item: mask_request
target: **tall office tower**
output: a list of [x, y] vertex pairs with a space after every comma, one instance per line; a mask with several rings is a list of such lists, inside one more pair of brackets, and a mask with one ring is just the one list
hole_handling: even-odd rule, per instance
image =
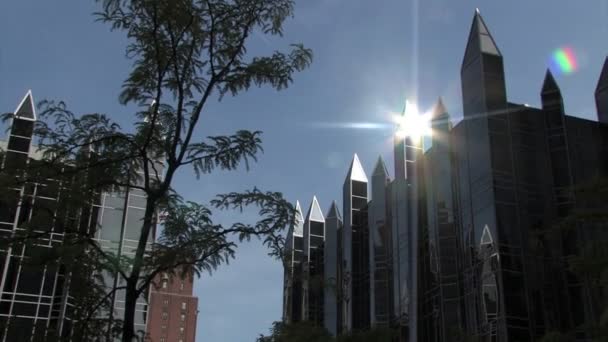
[[[77, 292], [85, 290], [80, 282], [88, 270], [73, 271], [62, 264], [44, 267], [28, 265], [26, 261], [32, 255], [39, 254], [37, 250], [57, 246], [63, 242], [66, 227], [92, 234], [104, 252], [113, 254], [117, 257], [133, 255], [141, 227], [145, 204], [145, 195], [137, 189], [125, 188], [117, 192], [96, 192], [89, 188], [91, 196], [76, 205], [70, 199], [69, 185], [47, 177], [44, 183], [38, 182], [16, 189], [14, 198], [2, 198], [9, 201], [0, 205], [0, 232], [6, 237], [29, 229], [44, 234], [41, 239], [44, 243], [26, 247], [12, 248], [2, 251], [0, 291], [0, 309], [1, 341], [36, 339], [54, 336], [79, 340], [72, 329], [80, 317], [75, 316], [73, 302]], [[40, 153], [30, 146], [36, 117], [32, 95], [29, 91], [14, 113], [5, 157], [2, 166], [3, 172], [11, 172], [18, 176], [27, 164], [34, 167], [40, 162]], [[101, 313], [93, 319], [111, 320], [115, 317], [122, 317], [124, 310], [124, 289], [112, 292], [111, 301], [113, 310]], [[147, 310], [147, 293], [143, 293], [136, 304], [135, 330], [142, 337], [145, 330]], [[118, 275], [107, 272], [101, 274], [109, 290], [124, 285]], [[37, 172], [50, 171], [42, 168], [34, 168]], [[152, 232], [149, 241], [153, 241], [156, 232]]]
[[[452, 130], [456, 172], [463, 274], [465, 330], [469, 334], [498, 341], [532, 341], [553, 330], [570, 331], [582, 338], [588, 337], [583, 323], [597, 319], [599, 297], [590, 285], [565, 268], [563, 259], [579, 252], [580, 246], [603, 237], [590, 227], [569, 230], [549, 229], [575, 209], [586, 209], [587, 202], [577, 200], [571, 187], [608, 174], [605, 125], [565, 115], [562, 96], [552, 74], [547, 72], [541, 92], [542, 110], [507, 102], [501, 55], [480, 15], [475, 13], [461, 72], [465, 120]], [[598, 85], [596, 99], [601, 98], [602, 86]]]
[[390, 259], [392, 244], [390, 221], [390, 205], [388, 187], [390, 180], [384, 161], [379, 157], [372, 175], [371, 190], [372, 199], [369, 204], [368, 221], [369, 228], [370, 282], [370, 323], [372, 327], [388, 327], [390, 323], [390, 319], [392, 311], [392, 298], [391, 263]]
[[325, 233], [324, 256], [324, 327], [335, 337], [341, 330], [340, 324], [341, 320], [340, 296], [341, 290], [340, 264], [341, 256], [339, 243], [343, 225], [341, 216], [334, 200], [325, 218]]
[[367, 204], [368, 200], [367, 189], [368, 180], [358, 158], [355, 153], [343, 186], [343, 201], [344, 225], [342, 237], [343, 264], [342, 275], [344, 284], [343, 303], [343, 330], [348, 331], [366, 329], [369, 325], [369, 299], [369, 235], [367, 223]]
[[[555, 230], [543, 236], [537, 254], [541, 255], [545, 263], [543, 286], [531, 283], [530, 299], [534, 328], [550, 330], [572, 331], [581, 338], [589, 338], [589, 329], [583, 328], [587, 322], [597, 322], [606, 303], [606, 298], [602, 291], [579, 275], [569, 271], [559, 261], [587, 250], [595, 243], [606, 244], [607, 237], [603, 228], [598, 229], [597, 222], [579, 222], [575, 229]], [[592, 180], [608, 178], [608, 127], [604, 124], [600, 125], [592, 121], [565, 115], [561, 93], [554, 79], [548, 73], [541, 94], [547, 129], [546, 143], [550, 152], [552, 183], [551, 193], [554, 207], [550, 214], [560, 220], [569, 214], [591, 210], [607, 211], [605, 204], [598, 203], [572, 191], [572, 187], [588, 184]], [[539, 273], [532, 270], [530, 275]], [[533, 280], [537, 277], [527, 276]], [[538, 309], [539, 305], [543, 310]]]
[[168, 342], [172, 341], [181, 342], [194, 342], [196, 334], [196, 326], [198, 311], [198, 298], [193, 295], [193, 277], [190, 273], [182, 279], [180, 274], [170, 275], [166, 273], [161, 273], [154, 281], [150, 293], [150, 299], [149, 318], [147, 322], [146, 341], [153, 342]]
[[303, 319], [309, 321], [313, 322], [320, 326], [324, 325], [324, 253], [325, 231], [325, 219], [318, 203], [316, 196], [314, 196], [304, 221], [304, 273], [305, 273], [303, 286], [304, 290], [304, 296]]
[[289, 227], [286, 239], [284, 267], [284, 285], [283, 322], [288, 323], [297, 322], [302, 320], [303, 301], [302, 274], [303, 270], [304, 246], [304, 217], [302, 213], [299, 201], [296, 201], [296, 221], [293, 226]]
[[[465, 303], [467, 315], [467, 330], [488, 338], [492, 336], [507, 336], [505, 302], [495, 286], [483, 286], [480, 277], [491, 277], [487, 274], [479, 275], [477, 264], [486, 262], [478, 248], [484, 227], [488, 227], [496, 242], [506, 245], [510, 254], [516, 254], [520, 262], [521, 244], [516, 240], [517, 230], [517, 214], [515, 205], [509, 198], [515, 200], [513, 172], [513, 159], [508, 132], [509, 127], [504, 76], [502, 57], [478, 10], [474, 16], [461, 69], [464, 121], [463, 151], [458, 151], [459, 162], [465, 165], [458, 179], [462, 181], [460, 201], [463, 240], [465, 253], [464, 268]], [[524, 303], [525, 296], [512, 296], [513, 305], [524, 309], [514, 313], [519, 320], [528, 318]], [[512, 280], [505, 282], [509, 289], [504, 289], [505, 293], [516, 287], [523, 292], [525, 288], [522, 277], [517, 275]], [[500, 190], [509, 204], [497, 208], [495, 197], [495, 187], [497, 183], [502, 185]], [[529, 337], [518, 334], [512, 338], [528, 341]], [[501, 310], [501, 312], [483, 310], [479, 307]], [[504, 290], [499, 280], [498, 288]], [[501, 304], [495, 305], [496, 300], [501, 300]], [[494, 270], [499, 278], [500, 271]]]
[[597, 110], [598, 121], [605, 124], [608, 124], [608, 57], [606, 57], [599, 79], [597, 85], [595, 92], [595, 98]]
[[[53, 225], [52, 221], [46, 221], [42, 227], [31, 227], [36, 230], [50, 231], [50, 238], [44, 239], [45, 243], [37, 246], [13, 246], [1, 251], [0, 265], [1, 269], [0, 298], [0, 341], [28, 340], [32, 335], [39, 339], [45, 338], [48, 329], [60, 335], [66, 320], [66, 302], [67, 296], [62, 285], [65, 281], [66, 275], [65, 269], [56, 267], [36, 268], [27, 265], [27, 259], [38, 249], [48, 248], [52, 244], [62, 243], [63, 235], [62, 227]], [[2, 195], [0, 206], [0, 232], [3, 238], [8, 238], [19, 232], [24, 231], [32, 218], [37, 219], [46, 216], [45, 211], [52, 208], [57, 203], [58, 191], [43, 184], [35, 184], [27, 189], [25, 186], [15, 190], [14, 194], [7, 193]], [[17, 177], [24, 175], [26, 165], [31, 162], [32, 138], [36, 115], [33, 98], [30, 90], [25, 96], [15, 111], [9, 132], [8, 143], [3, 148], [5, 155], [1, 163], [3, 173], [13, 174]]]
[[450, 133], [451, 127], [450, 118], [440, 98], [433, 111], [431, 122], [432, 130], [432, 145], [426, 152], [424, 156], [425, 164], [425, 189], [427, 202], [428, 254], [430, 265], [432, 287], [436, 289], [433, 302], [437, 341], [451, 341], [455, 330], [461, 330], [460, 319], [458, 268], [457, 260], [458, 256], [457, 222], [456, 222], [453, 202], [452, 167], [450, 144]]
[[[418, 245], [419, 231], [418, 204], [419, 200], [417, 175], [419, 166], [417, 162], [422, 152], [422, 143], [420, 139], [409, 136], [403, 136], [396, 134], [394, 140], [395, 179], [390, 184], [392, 231], [393, 245], [392, 249], [394, 306], [394, 324], [399, 325], [401, 341], [417, 341], [418, 259]], [[406, 115], [407, 107], [402, 114]]]

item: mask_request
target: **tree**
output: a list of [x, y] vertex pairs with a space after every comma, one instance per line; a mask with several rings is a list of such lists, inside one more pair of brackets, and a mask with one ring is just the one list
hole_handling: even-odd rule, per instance
[[[579, 278], [583, 286], [585, 295], [583, 303], [578, 303], [574, 305], [587, 305], [590, 309], [591, 317], [586, 317], [586, 321], [581, 328], [588, 332], [593, 341], [608, 341], [608, 296], [608, 251], [606, 247], [608, 240], [606, 229], [608, 222], [608, 178], [597, 178], [572, 187], [571, 192], [575, 200], [575, 204], [569, 211], [567, 215], [556, 222], [553, 226], [534, 237], [536, 241], [547, 241], [550, 237], [561, 236], [561, 241], [567, 240], [570, 247], [565, 253], [567, 271]], [[542, 341], [570, 341], [575, 332], [571, 331], [567, 332], [551, 331], [544, 335]]]
[[394, 329], [386, 328], [376, 328], [364, 331], [357, 331], [335, 337], [331, 336], [328, 331], [312, 322], [306, 321], [287, 324], [283, 322], [274, 322], [270, 330], [271, 334], [268, 336], [260, 335], [256, 342], [332, 342], [392, 342], [398, 335]]
[[336, 342], [390, 342], [394, 340], [398, 336], [398, 332], [396, 330], [388, 328], [373, 328], [373, 329], [362, 331], [357, 331], [344, 335], [336, 337]]
[[271, 334], [268, 336], [260, 335], [256, 341], [259, 342], [331, 342], [332, 340], [331, 336], [324, 328], [317, 326], [311, 322], [306, 321], [296, 322], [297, 323], [286, 324], [282, 322], [274, 322], [270, 330]]
[[[138, 191], [145, 195], [145, 210], [134, 256], [127, 256], [104, 249], [94, 237], [95, 229], [83, 229], [81, 224], [66, 224], [66, 243], [53, 251], [57, 260], [66, 261], [66, 255], [78, 250], [81, 256], [95, 254], [103, 263], [95, 274], [106, 272], [117, 274], [126, 295], [121, 337], [124, 342], [135, 340], [134, 321], [136, 301], [148, 288], [157, 275], [162, 272], [186, 274], [212, 270], [235, 255], [237, 244], [231, 237], [236, 235], [241, 241], [262, 236], [272, 255], [279, 257], [280, 231], [294, 220], [296, 210], [278, 193], [257, 190], [219, 195], [211, 201], [211, 207], [183, 200], [171, 187], [178, 171], [185, 167], [191, 167], [198, 178], [219, 169], [233, 170], [244, 163], [247, 168], [261, 150], [261, 132], [241, 130], [230, 136], [211, 136], [201, 141], [194, 140], [209, 102], [230, 95], [234, 96], [254, 86], [269, 85], [278, 90], [288, 87], [295, 73], [305, 69], [312, 62], [312, 52], [297, 43], [286, 53], [277, 51], [269, 56], [253, 57], [247, 54], [247, 44], [252, 34], [283, 35], [282, 24], [293, 14], [294, 2], [290, 0], [97, 0], [102, 8], [96, 15], [99, 21], [109, 24], [113, 30], [124, 32], [130, 40], [125, 53], [133, 62], [133, 68], [123, 85], [120, 102], [141, 107], [135, 115], [138, 120], [133, 132], [123, 129], [105, 115], [96, 113], [78, 116], [71, 112], [63, 102], [48, 101], [41, 104], [41, 112], [34, 133], [43, 156], [37, 167], [54, 172], [50, 178], [63, 181], [71, 186], [73, 199], [66, 207], [81, 208], [93, 202], [100, 191]], [[258, 206], [261, 219], [255, 224], [236, 223], [228, 228], [212, 222], [212, 210], [241, 209], [252, 205]], [[29, 170], [19, 179], [2, 182], [3, 186], [16, 188], [34, 180], [35, 171]], [[157, 212], [164, 212], [163, 233], [150, 249], [150, 237], [157, 223]], [[11, 237], [10, 243], [41, 237], [31, 231], [19, 237]]]

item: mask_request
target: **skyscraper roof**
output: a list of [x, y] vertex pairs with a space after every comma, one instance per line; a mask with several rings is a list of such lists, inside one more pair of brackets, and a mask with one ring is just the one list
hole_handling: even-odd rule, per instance
[[463, 66], [467, 64], [468, 61], [472, 60], [481, 54], [486, 54], [498, 56], [502, 56], [482, 17], [478, 10], [476, 10], [473, 20], [468, 39], [467, 46], [465, 52], [465, 57], [463, 61]]
[[309, 209], [306, 218], [310, 221], [323, 222], [326, 220], [325, 219], [321, 210], [318, 202], [316, 196], [313, 196], [313, 199]]
[[555, 92], [560, 92], [561, 94], [559, 87], [556, 82], [550, 70], [548, 69], [547, 69], [541, 92], [543, 94]]
[[341, 221], [342, 219], [341, 215], [338, 209], [337, 205], [335, 201], [332, 201], [332, 203], [326, 217], [328, 219], [332, 218], [336, 218]]
[[36, 116], [34, 103], [32, 93], [30, 89], [28, 91], [18, 106], [14, 113], [16, 117], [27, 120], [34, 121], [36, 120]]
[[492, 236], [492, 235], [488, 226], [489, 225], [485, 225], [483, 229], [482, 234], [480, 241], [480, 245], [490, 245], [494, 243]]
[[596, 93], [603, 89], [608, 88], [608, 56], [607, 56], [604, 63], [596, 89]]
[[386, 168], [385, 164], [381, 155], [380, 155], [374, 168], [374, 170], [372, 176], [376, 176], [381, 175], [388, 177], [389, 177], [388, 172]]
[[295, 236], [303, 236], [303, 227], [304, 219], [299, 201], [296, 201], [296, 210], [298, 217], [296, 218], [296, 222], [297, 222], [294, 228], [293, 233]]
[[448, 113], [444, 105], [441, 97], [439, 97], [437, 102], [434, 107], [432, 114], [432, 119], [434, 119], [442, 116]]
[[346, 180], [351, 180], [368, 183], [368, 180], [362, 166], [356, 153], [355, 153], [348, 172], [347, 175]]

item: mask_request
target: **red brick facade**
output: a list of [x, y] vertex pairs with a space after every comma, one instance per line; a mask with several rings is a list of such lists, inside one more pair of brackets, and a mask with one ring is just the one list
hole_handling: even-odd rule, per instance
[[196, 333], [196, 325], [198, 309], [198, 298], [193, 296], [193, 277], [188, 277], [182, 280], [178, 275], [172, 278], [163, 273], [154, 283], [151, 287], [149, 314], [147, 326], [147, 341], [154, 342], [194, 342]]

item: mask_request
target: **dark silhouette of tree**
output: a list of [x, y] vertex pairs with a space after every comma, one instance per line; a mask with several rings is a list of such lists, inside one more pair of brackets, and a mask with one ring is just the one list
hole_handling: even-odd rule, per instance
[[261, 335], [257, 338], [256, 342], [329, 342], [333, 341], [330, 334], [323, 328], [318, 326], [311, 322], [305, 321], [288, 324], [281, 322], [274, 322], [272, 327], [270, 329], [270, 335], [267, 336]]
[[359, 331], [353, 332], [336, 337], [332, 337], [327, 330], [314, 324], [313, 322], [305, 321], [287, 324], [282, 322], [274, 322], [270, 330], [270, 335], [266, 336], [260, 335], [255, 342], [391, 342], [398, 335], [395, 330], [388, 328], [377, 328], [364, 331]]
[[[129, 342], [135, 340], [134, 319], [137, 299], [145, 293], [157, 275], [164, 272], [185, 276], [213, 270], [236, 255], [237, 242], [256, 237], [262, 238], [272, 256], [281, 257], [282, 229], [295, 221], [295, 209], [277, 192], [264, 192], [256, 188], [240, 193], [219, 194], [208, 206], [183, 200], [171, 187], [181, 168], [191, 168], [199, 179], [216, 170], [234, 170], [243, 164], [247, 168], [261, 150], [261, 132], [241, 130], [229, 136], [211, 136], [198, 141], [208, 104], [229, 95], [235, 96], [253, 86], [269, 85], [278, 90], [289, 87], [295, 73], [305, 69], [312, 62], [312, 52], [299, 44], [291, 45], [291, 52], [276, 51], [268, 56], [251, 56], [247, 51], [248, 43], [253, 34], [281, 36], [283, 22], [293, 15], [293, 0], [98, 0], [100, 11], [95, 14], [98, 20], [125, 34], [129, 40], [125, 55], [133, 61], [133, 67], [123, 85], [120, 102], [140, 107], [135, 116], [137, 122], [133, 130], [124, 130], [106, 115], [96, 113], [79, 116], [71, 112], [63, 102], [45, 101], [40, 104], [40, 114], [34, 133], [42, 159], [28, 164], [28, 170], [14, 178], [14, 170], [5, 170], [0, 185], [5, 189], [15, 189], [37, 181], [46, 182], [50, 179], [60, 184], [65, 195], [57, 205], [67, 211], [61, 215], [51, 211], [65, 230], [65, 242], [45, 253], [44, 262], [64, 264], [82, 275], [79, 280], [96, 291], [82, 294], [77, 314], [82, 323], [97, 316], [119, 285], [125, 294], [125, 308], [123, 317], [111, 317], [111, 323], [104, 333], [108, 339], [114, 336], [108, 330], [119, 326], [122, 341]], [[133, 255], [129, 256], [106, 249], [95, 238], [98, 227], [85, 221], [92, 216], [88, 208], [103, 191], [123, 192], [136, 190], [145, 196], [145, 210]], [[241, 210], [249, 206], [258, 206], [260, 220], [252, 224], [237, 222], [227, 228], [212, 221], [212, 210]], [[44, 237], [45, 232], [37, 232], [31, 222], [30, 229], [3, 240], [5, 244], [28, 243]], [[106, 271], [120, 278], [106, 293], [96, 280]], [[83, 339], [99, 339], [100, 329], [82, 328], [78, 332]], [[159, 219], [164, 229], [155, 242], [151, 237]], [[46, 170], [43, 177], [38, 170]]]
[[[608, 178], [597, 178], [573, 187], [571, 191], [575, 199], [575, 204], [564, 218], [560, 219], [555, 225], [546, 231], [542, 232], [540, 238], [557, 233], [565, 238], [574, 239], [575, 247], [565, 253], [568, 271], [577, 276], [585, 286], [584, 292], [590, 297], [585, 298], [586, 304], [592, 309], [591, 317], [587, 317], [584, 326], [578, 327], [591, 334], [592, 341], [597, 342], [608, 341], [608, 278], [608, 225]], [[573, 341], [574, 331], [549, 331], [541, 341]], [[576, 303], [573, 305], [585, 305], [582, 303]]]

